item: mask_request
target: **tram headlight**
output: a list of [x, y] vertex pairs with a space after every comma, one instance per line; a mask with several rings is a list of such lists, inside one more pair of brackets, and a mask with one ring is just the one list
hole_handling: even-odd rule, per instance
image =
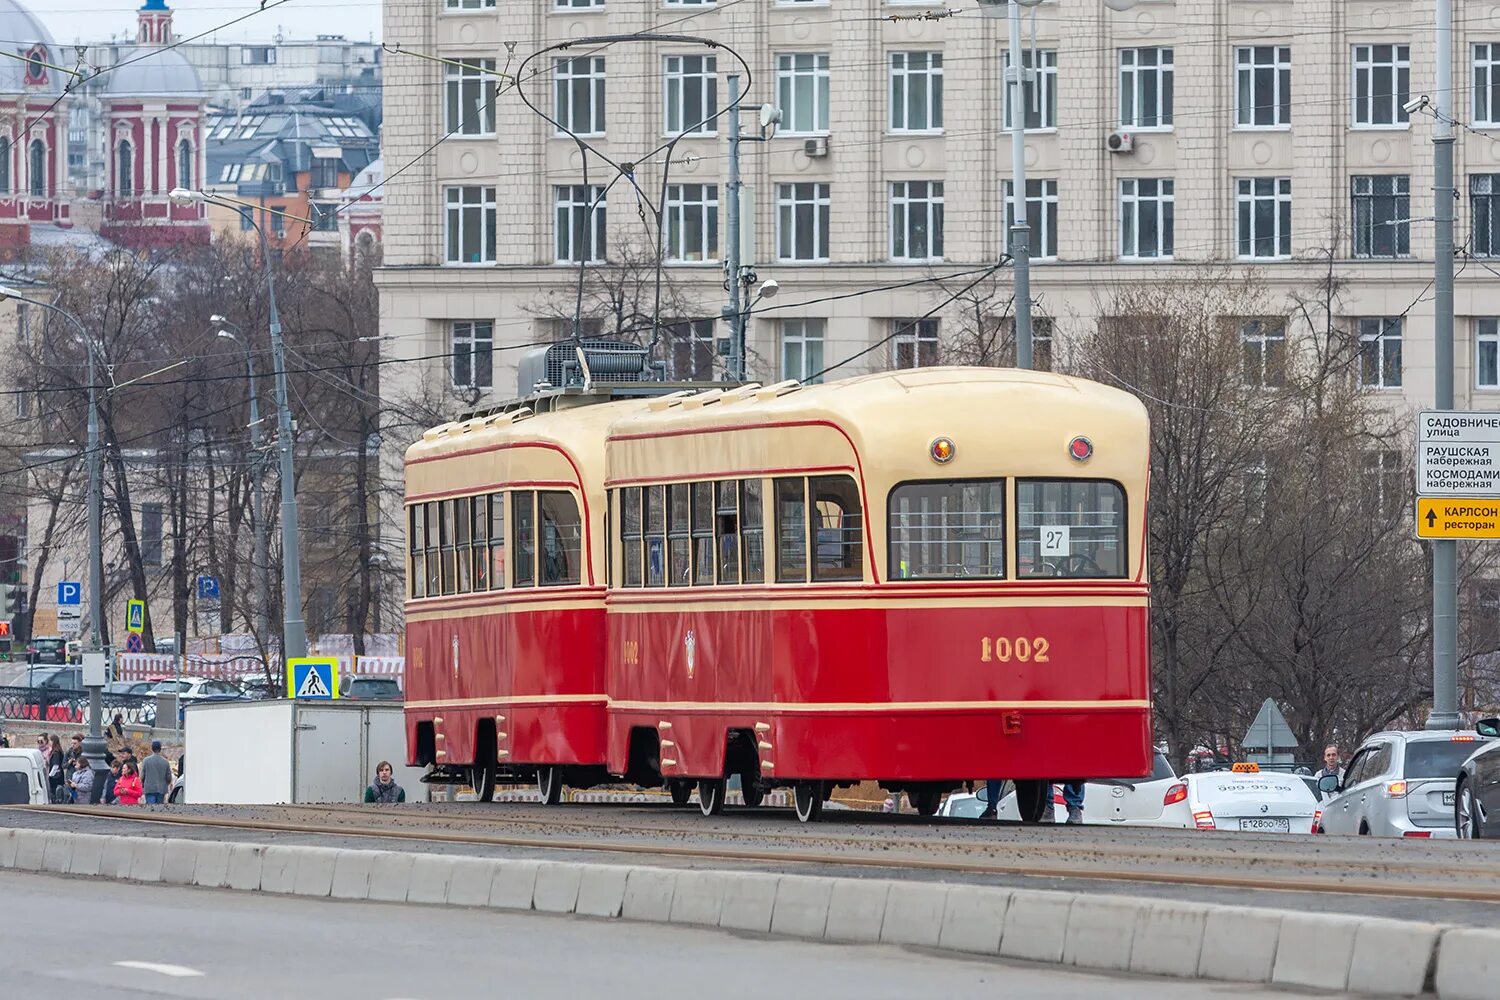
[[956, 446], [950, 438], [944, 437], [939, 437], [930, 444], [930, 456], [937, 464], [947, 464], [953, 459], [956, 453]]
[[1072, 439], [1068, 447], [1070, 457], [1079, 462], [1087, 461], [1093, 455], [1093, 444], [1087, 437], [1077, 436]]

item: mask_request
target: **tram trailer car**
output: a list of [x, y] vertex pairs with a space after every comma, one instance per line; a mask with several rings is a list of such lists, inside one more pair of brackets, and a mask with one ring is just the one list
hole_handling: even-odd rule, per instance
[[[695, 786], [705, 813], [722, 808], [726, 778], [738, 774], [750, 803], [771, 787], [793, 787], [800, 818], [813, 819], [833, 786], [869, 779], [910, 795], [923, 813], [966, 777], [1014, 778], [1024, 819], [1041, 815], [1051, 780], [1145, 774], [1150, 770], [1148, 591], [1144, 546], [1149, 429], [1143, 407], [1127, 393], [1061, 375], [998, 369], [936, 368], [872, 375], [819, 386], [750, 386], [657, 398], [557, 413], [554, 437], [576, 442], [570, 489], [591, 499], [579, 548], [605, 585], [602, 601], [585, 582], [557, 585], [556, 600], [577, 600], [590, 629], [602, 602], [603, 648], [596, 690], [582, 691], [595, 632], [511, 639], [503, 650], [538, 661], [497, 667], [454, 657], [451, 671], [413, 670], [424, 699], [407, 703], [412, 761], [487, 773], [489, 745], [463, 729], [490, 716], [508, 734], [517, 711], [534, 711], [531, 744], [549, 749], [549, 760], [499, 747], [510, 778], [533, 772], [550, 800], [562, 783], [587, 784], [613, 777], [669, 788], [681, 803]], [[475, 649], [495, 649], [493, 614], [460, 625], [442, 600], [412, 595], [408, 643], [417, 663], [435, 663], [473, 629]], [[409, 469], [464, 464], [501, 445], [487, 436], [541, 430], [540, 415], [500, 430], [453, 425], [408, 452]], [[535, 472], [493, 469], [449, 489], [526, 492]], [[496, 680], [508, 669], [531, 678], [527, 690], [465, 679], [465, 671]], [[536, 701], [555, 691], [588, 703], [586, 716]], [[448, 495], [408, 473], [411, 500]], [[558, 548], [557, 528], [543, 523], [540, 549]], [[590, 434], [606, 429], [601, 472]], [[566, 714], [580, 729], [554, 734]], [[603, 728], [591, 741], [581, 728], [599, 722]]]

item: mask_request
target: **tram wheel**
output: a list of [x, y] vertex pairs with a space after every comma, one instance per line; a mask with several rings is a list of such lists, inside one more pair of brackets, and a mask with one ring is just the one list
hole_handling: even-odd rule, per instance
[[563, 785], [560, 769], [555, 766], [545, 765], [539, 767], [537, 771], [537, 784], [542, 803], [546, 805], [555, 805], [561, 802]]
[[1045, 814], [1052, 793], [1051, 782], [1038, 780], [1017, 780], [1013, 782], [1016, 793], [1017, 807], [1022, 823], [1033, 824], [1040, 822]]
[[820, 816], [824, 800], [824, 792], [820, 782], [799, 782], [794, 789], [794, 802], [797, 816], [800, 822], [805, 823], [816, 821]]
[[925, 789], [917, 791], [908, 790], [907, 795], [915, 810], [922, 816], [932, 816], [936, 814], [941, 803], [941, 792], [936, 789]]
[[496, 765], [492, 763], [474, 763], [469, 770], [469, 780], [479, 802], [492, 802], [496, 788]]
[[689, 803], [693, 788], [693, 783], [689, 780], [673, 778], [667, 780], [667, 786], [673, 806], [685, 806]]
[[713, 816], [722, 813], [724, 805], [726, 786], [726, 781], [722, 778], [716, 779], [701, 779], [698, 784], [700, 810], [704, 816]]
[[741, 789], [745, 806], [753, 808], [759, 806], [764, 798], [764, 792], [753, 775], [741, 774]]

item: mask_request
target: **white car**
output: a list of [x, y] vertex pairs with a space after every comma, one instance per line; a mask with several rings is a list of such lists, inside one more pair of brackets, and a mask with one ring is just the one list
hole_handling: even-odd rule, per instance
[[1230, 770], [1187, 774], [1178, 779], [1185, 785], [1185, 796], [1168, 807], [1174, 825], [1203, 830], [1224, 830], [1248, 832], [1307, 834], [1316, 833], [1322, 816], [1318, 801], [1301, 776], [1290, 773], [1260, 770], [1255, 764], [1239, 763]]
[[0, 805], [44, 805], [50, 801], [45, 762], [41, 753], [34, 749], [0, 748]]
[[[1185, 823], [1168, 807], [1186, 797], [1186, 790], [1164, 754], [1155, 753], [1152, 774], [1141, 778], [1096, 779], [1085, 783], [1083, 816], [1085, 824], [1111, 825], [1192, 826], [1190, 818]], [[978, 818], [984, 809], [983, 793], [976, 795], [950, 795], [939, 811], [939, 815]], [[1013, 821], [1020, 819], [1013, 787], [1008, 786], [997, 810], [997, 818]], [[1066, 808], [1060, 785], [1053, 785], [1052, 822], [1066, 822]]]

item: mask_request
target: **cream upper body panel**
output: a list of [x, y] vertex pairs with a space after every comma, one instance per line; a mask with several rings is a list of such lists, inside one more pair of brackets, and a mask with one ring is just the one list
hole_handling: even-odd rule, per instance
[[[702, 400], [674, 400], [622, 416], [610, 427], [606, 486], [845, 470], [861, 484], [872, 554], [884, 577], [887, 496], [896, 485], [908, 481], [1047, 478], [1112, 480], [1124, 486], [1128, 499], [1131, 578], [1143, 579], [1144, 553], [1139, 552], [1144, 523], [1150, 421], [1143, 405], [1128, 393], [1085, 380], [1042, 372], [1011, 369], [946, 367], [881, 373], [815, 386], [739, 390]], [[946, 465], [933, 461], [930, 448], [939, 437], [952, 440], [956, 453]], [[1069, 442], [1079, 436], [1088, 438], [1094, 451], [1085, 462], [1069, 457]]]

